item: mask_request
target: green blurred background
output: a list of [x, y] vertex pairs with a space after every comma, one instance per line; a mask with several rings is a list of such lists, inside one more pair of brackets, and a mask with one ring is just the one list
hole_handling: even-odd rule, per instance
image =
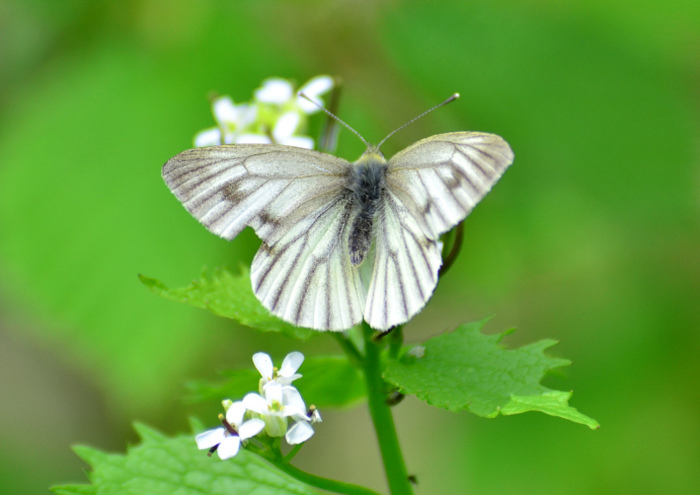
[[[213, 123], [206, 97], [213, 90], [245, 101], [266, 76], [283, 76], [302, 82], [321, 72], [342, 77], [345, 84], [339, 114], [372, 142], [457, 90], [463, 98], [396, 134], [383, 148], [388, 156], [423, 136], [457, 130], [490, 131], [504, 136], [516, 151], [515, 165], [466, 222], [466, 245], [454, 270], [445, 277], [427, 309], [405, 329], [408, 341], [419, 341], [460, 323], [495, 314], [488, 331], [519, 330], [505, 341], [510, 347], [549, 337], [561, 341], [551, 352], [572, 359], [575, 365], [546, 380], [549, 387], [575, 391], [571, 404], [603, 424], [599, 431], [535, 413], [492, 420], [441, 411], [407, 398], [395, 411], [410, 471], [418, 475], [419, 493], [672, 494], [700, 493], [700, 334], [697, 328], [700, 317], [700, 1], [589, 1], [246, 1], [236, 2], [144, 0], [108, 1], [1, 0], [0, 7], [0, 493], [43, 493], [49, 484], [85, 481], [84, 465], [69, 449], [76, 442], [118, 452], [137, 441], [129, 425], [136, 418], [171, 434], [187, 431], [188, 414], [212, 423], [219, 404], [194, 406], [183, 403], [185, 379], [213, 379], [221, 369], [248, 365], [251, 353], [263, 349], [279, 359], [292, 348], [311, 354], [336, 351], [331, 339], [317, 338], [306, 344], [254, 332], [200, 311], [158, 298], [138, 283], [139, 272], [178, 287], [197, 277], [202, 266], [237, 265], [250, 261], [258, 243], [251, 231], [229, 244], [206, 232], [172, 197], [159, 176], [165, 160], [190, 146], [193, 133]], [[323, 412], [325, 421], [298, 459], [310, 471], [384, 489], [383, 477], [365, 408]], [[354, 160], [363, 149], [356, 137], [343, 131], [338, 155]]]

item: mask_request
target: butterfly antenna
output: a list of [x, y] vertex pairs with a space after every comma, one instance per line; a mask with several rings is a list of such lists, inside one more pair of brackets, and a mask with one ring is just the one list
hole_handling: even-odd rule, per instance
[[346, 123], [341, 119], [335, 115], [315, 101], [310, 98], [302, 92], [297, 95], [307, 100], [313, 104], [328, 115], [344, 126], [349, 130], [359, 137], [360, 140], [369, 148], [371, 148], [370, 144], [354, 129]]
[[379, 149], [383, 143], [396, 133], [434, 110], [443, 106], [459, 98], [460, 97], [459, 93], [455, 93], [447, 99], [441, 103], [429, 109], [393, 131], [388, 135], [377, 145], [377, 149]]

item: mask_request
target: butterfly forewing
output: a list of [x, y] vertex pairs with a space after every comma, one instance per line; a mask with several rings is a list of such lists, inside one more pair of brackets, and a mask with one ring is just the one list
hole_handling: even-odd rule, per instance
[[512, 162], [513, 152], [505, 140], [494, 134], [471, 132], [457, 132], [437, 135], [419, 141], [400, 152], [390, 160], [387, 176], [388, 186], [421, 224], [427, 236], [434, 239], [454, 226], [465, 218], [476, 204], [482, 199]]
[[253, 227], [260, 238], [269, 243], [273, 242], [294, 225], [296, 219], [315, 208], [319, 198], [336, 197], [343, 188], [351, 163], [328, 154], [283, 145], [225, 145], [187, 150], [168, 161], [163, 168], [163, 176], [166, 184], [192, 215], [214, 233], [226, 239], [233, 239], [247, 226]]

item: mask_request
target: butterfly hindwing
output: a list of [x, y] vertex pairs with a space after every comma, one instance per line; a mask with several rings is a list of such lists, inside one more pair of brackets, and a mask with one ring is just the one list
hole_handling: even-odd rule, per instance
[[263, 244], [253, 260], [251, 271], [251, 278], [255, 294], [270, 311], [281, 318], [298, 326], [327, 330], [346, 330], [362, 321], [366, 290], [360, 276], [360, 268], [351, 265], [348, 244], [351, 213], [351, 206], [347, 197], [342, 195], [331, 200], [316, 211], [298, 220], [293, 227], [272, 245]]
[[396, 325], [406, 322], [423, 308], [430, 297], [437, 283], [437, 276], [441, 261], [439, 242], [426, 236], [418, 220], [392, 191], [387, 191], [383, 206], [375, 221], [374, 254], [374, 263], [371, 281], [369, 285], [364, 318], [373, 329], [386, 330]]

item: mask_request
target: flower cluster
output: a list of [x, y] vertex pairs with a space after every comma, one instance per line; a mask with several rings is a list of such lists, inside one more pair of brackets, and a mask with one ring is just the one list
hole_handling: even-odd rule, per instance
[[270, 437], [284, 437], [288, 444], [295, 445], [305, 442], [314, 434], [313, 424], [321, 421], [320, 412], [313, 406], [307, 408], [299, 392], [291, 383], [302, 376], [297, 372], [305, 357], [299, 352], [293, 352], [286, 356], [280, 369], [275, 368], [269, 355], [259, 352], [252, 357], [255, 366], [262, 376], [259, 383], [259, 393], [249, 393], [240, 401], [224, 400], [223, 404], [226, 414], [218, 415], [223, 426], [198, 434], [195, 439], [199, 449], [208, 449], [212, 454], [215, 450], [222, 460], [233, 457], [248, 440], [263, 433]]
[[310, 149], [314, 149], [314, 139], [303, 134], [306, 128], [307, 116], [319, 110], [317, 106], [297, 95], [301, 92], [322, 106], [321, 96], [329, 92], [334, 85], [331, 76], [316, 76], [295, 91], [292, 84], [287, 80], [279, 78], [271, 78], [264, 81], [262, 86], [255, 91], [253, 100], [249, 103], [235, 104], [230, 96], [217, 97], [212, 102], [212, 110], [217, 126], [200, 131], [194, 138], [194, 145], [198, 147], [225, 144], [257, 143], [262, 144], [282, 144]]

